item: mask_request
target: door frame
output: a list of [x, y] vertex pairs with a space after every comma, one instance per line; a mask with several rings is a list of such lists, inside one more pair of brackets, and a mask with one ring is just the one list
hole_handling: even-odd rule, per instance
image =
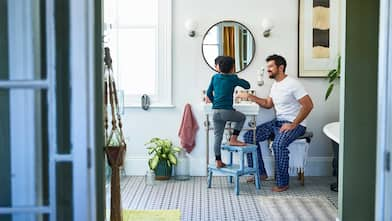
[[391, 152], [392, 139], [388, 136], [392, 130], [392, 120], [390, 114], [392, 110], [392, 103], [389, 98], [392, 94], [392, 78], [388, 72], [390, 72], [392, 68], [392, 12], [391, 14], [392, 4], [387, 0], [380, 0], [380, 20], [379, 43], [379, 54], [378, 58], [379, 62], [378, 67], [379, 72], [378, 75], [378, 109], [377, 148], [377, 162], [376, 193], [375, 216], [375, 220], [387, 220], [392, 217], [391, 213], [392, 199], [386, 196], [391, 196], [392, 192], [391, 181], [392, 173], [386, 169], [386, 154]]
[[[13, 205], [5, 207], [0, 207], [0, 215], [7, 214], [49, 214], [49, 220], [56, 220], [58, 207], [73, 207], [73, 220], [105, 220], [105, 202], [103, 163], [104, 165], [103, 140], [103, 130], [102, 73], [102, 55], [101, 32], [102, 0], [70, 0], [69, 16], [60, 19], [69, 20], [69, 30], [70, 47], [69, 52], [70, 82], [69, 86], [71, 96], [70, 100], [71, 116], [71, 153], [67, 154], [58, 153], [58, 146], [56, 134], [56, 84], [65, 84], [65, 82], [56, 82], [56, 49], [55, 20], [55, 4], [56, 0], [45, 0], [46, 13], [46, 58], [47, 78], [38, 80], [0, 80], [0, 89], [40, 89], [47, 90], [48, 109], [49, 166], [49, 202], [47, 206], [36, 206], [20, 207]], [[58, 205], [56, 198], [56, 164], [60, 162], [68, 162], [72, 164], [72, 190], [73, 200], [71, 205]], [[23, 44], [6, 45], [13, 49], [14, 45], [23, 50], [25, 43], [33, 33], [30, 28], [34, 25], [31, 19], [33, 15], [17, 16], [13, 14], [30, 8], [12, 1], [13, 19], [24, 21], [25, 28], [17, 27], [18, 31], [8, 33], [8, 39], [20, 40]], [[10, 59], [9, 67], [23, 67], [24, 63], [17, 59]], [[22, 53], [27, 63], [35, 58], [32, 53]], [[17, 2], [27, 3], [23, 0]], [[102, 110], [97, 110], [100, 106]], [[25, 183], [21, 180], [20, 184]], [[27, 35], [23, 35], [26, 31]]]
[[392, 131], [392, 119], [390, 115], [392, 111], [392, 103], [389, 98], [392, 94], [392, 78], [390, 74], [392, 67], [392, 4], [387, 0], [381, 0], [380, 5], [379, 41], [379, 54], [378, 58], [379, 62], [378, 67], [378, 98], [377, 147], [377, 159], [376, 182], [375, 220], [388, 220], [392, 218], [392, 212], [390, 208], [392, 207], [392, 198], [390, 197], [392, 194], [392, 174], [391, 170], [387, 171], [386, 154], [392, 150], [392, 140], [389, 135]]
[[70, 0], [70, 64], [71, 90], [71, 140], [73, 148], [74, 164], [73, 170], [74, 174], [73, 184], [74, 186], [73, 194], [74, 204], [74, 220], [104, 220], [104, 211], [98, 212], [96, 208], [103, 208], [105, 193], [101, 191], [104, 185], [103, 163], [103, 147], [98, 131], [102, 131], [103, 125], [103, 116], [101, 110], [96, 111], [96, 108], [103, 107], [102, 96], [102, 67], [98, 58], [102, 56], [101, 19], [101, 0]]

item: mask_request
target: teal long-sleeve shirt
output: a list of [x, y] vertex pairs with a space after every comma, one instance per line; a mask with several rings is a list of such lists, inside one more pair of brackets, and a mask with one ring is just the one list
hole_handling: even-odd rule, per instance
[[245, 89], [249, 89], [250, 85], [248, 81], [241, 79], [235, 74], [227, 74], [217, 73], [212, 77], [211, 81], [207, 90], [207, 96], [211, 101], [213, 105], [212, 109], [233, 109], [233, 95], [235, 87], [239, 86]]

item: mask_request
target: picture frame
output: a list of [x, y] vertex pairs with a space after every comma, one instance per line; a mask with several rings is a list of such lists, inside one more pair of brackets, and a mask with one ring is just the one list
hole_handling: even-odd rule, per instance
[[310, 77], [314, 78], [316, 77], [323, 78], [327, 77], [328, 72], [336, 67], [337, 63], [337, 58], [340, 53], [340, 14], [339, 0], [299, 0], [298, 3], [298, 77], [303, 78]]

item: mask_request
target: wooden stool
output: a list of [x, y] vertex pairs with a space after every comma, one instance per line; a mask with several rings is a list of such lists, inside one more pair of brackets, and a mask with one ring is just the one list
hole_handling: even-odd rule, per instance
[[[257, 146], [252, 144], [247, 144], [247, 146], [238, 146], [222, 145], [222, 150], [225, 150], [229, 152], [229, 162], [225, 167], [221, 168], [217, 168], [215, 164], [210, 164], [208, 167], [208, 188], [212, 188], [211, 187], [212, 176], [213, 172], [228, 176], [228, 181], [232, 184], [232, 178], [235, 177], [235, 191], [236, 195], [239, 195], [239, 177], [243, 175], [251, 174], [255, 174], [255, 180], [256, 188], [260, 190], [260, 176], [258, 168], [257, 153]], [[245, 159], [244, 155], [248, 153], [252, 153], [253, 163], [254, 167], [245, 166]], [[234, 152], [238, 153], [240, 161], [239, 164], [233, 164], [233, 154]]]
[[[298, 180], [300, 180], [301, 185], [304, 185], [304, 172], [308, 154], [309, 144], [314, 133], [306, 131], [305, 134], [299, 137], [291, 144], [287, 147], [290, 152], [289, 157], [289, 167], [290, 169], [294, 169], [298, 170], [296, 171], [298, 175]], [[302, 141], [302, 138], [306, 140], [301, 142], [303, 143], [297, 143]]]

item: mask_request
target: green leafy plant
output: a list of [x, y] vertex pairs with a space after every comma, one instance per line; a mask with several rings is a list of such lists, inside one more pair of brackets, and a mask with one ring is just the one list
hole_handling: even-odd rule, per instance
[[175, 154], [175, 153], [180, 152], [181, 148], [173, 145], [171, 141], [167, 139], [153, 138], [144, 145], [147, 145], [148, 153], [151, 157], [148, 162], [149, 167], [152, 171], [153, 170], [158, 166], [159, 161], [165, 161], [169, 167], [170, 167], [177, 164], [177, 158]]
[[337, 68], [330, 71], [327, 76], [328, 76], [329, 85], [325, 95], [325, 100], [327, 100], [330, 95], [331, 94], [334, 87], [335, 80], [339, 78], [340, 77], [341, 69], [341, 57], [339, 54], [338, 59]]

